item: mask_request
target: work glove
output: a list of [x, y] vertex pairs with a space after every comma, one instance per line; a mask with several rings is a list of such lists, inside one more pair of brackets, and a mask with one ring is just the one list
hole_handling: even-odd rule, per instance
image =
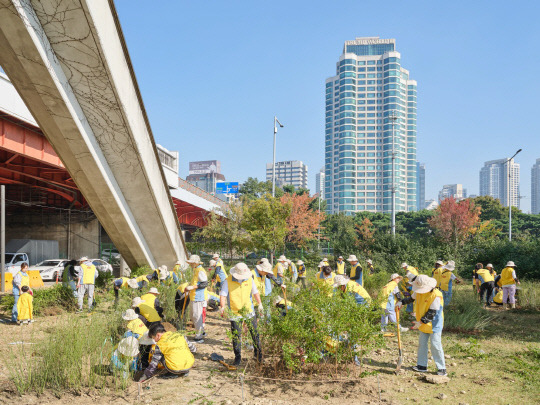
[[185, 291], [190, 291], [194, 289], [196, 287], [194, 286], [190, 285], [185, 287]]
[[282, 283], [281, 288], [286, 289], [286, 285], [284, 283], [283, 285]]
[[263, 317], [264, 313], [264, 309], [262, 304], [258, 306], [258, 310], [259, 316]]
[[418, 321], [414, 320], [416, 321], [413, 321], [413, 327], [412, 325], [411, 329], [419, 329], [419, 328], [422, 324], [422, 322]]
[[402, 301], [398, 301], [396, 304], [396, 311], [400, 311], [400, 310], [403, 305]]

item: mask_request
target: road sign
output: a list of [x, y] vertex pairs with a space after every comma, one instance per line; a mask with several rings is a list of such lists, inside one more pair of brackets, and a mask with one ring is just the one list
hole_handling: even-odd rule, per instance
[[239, 184], [238, 182], [220, 182], [216, 183], [216, 193], [219, 194], [238, 194], [238, 190]]

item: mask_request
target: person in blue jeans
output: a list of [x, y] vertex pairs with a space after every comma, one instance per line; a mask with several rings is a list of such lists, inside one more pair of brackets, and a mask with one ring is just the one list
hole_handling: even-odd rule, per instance
[[12, 310], [12, 315], [11, 320], [13, 323], [17, 323], [18, 314], [17, 305], [19, 298], [21, 294], [21, 290], [23, 286], [28, 286], [30, 289], [30, 279], [27, 273], [28, 269], [28, 263], [23, 263], [20, 270], [14, 275], [12, 283], [13, 287], [12, 290], [14, 298], [14, 304]]

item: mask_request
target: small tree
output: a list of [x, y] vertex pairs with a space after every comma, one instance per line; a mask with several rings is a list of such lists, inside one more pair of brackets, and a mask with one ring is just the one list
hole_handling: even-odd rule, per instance
[[265, 198], [261, 198], [256, 200], [246, 201], [244, 205], [244, 217], [243, 226], [250, 236], [251, 244], [255, 249], [267, 250], [271, 252], [273, 258], [276, 249], [284, 246], [286, 237], [288, 233], [287, 219], [291, 212], [291, 203], [284, 204], [278, 198], [274, 198], [267, 194]]
[[475, 206], [473, 201], [468, 199], [457, 202], [454, 198], [449, 198], [442, 201], [436, 211], [434, 216], [427, 220], [430, 226], [441, 240], [453, 244], [455, 252], [464, 243], [468, 236], [472, 234], [478, 225], [481, 211], [480, 207]]
[[369, 255], [371, 252], [371, 247], [374, 241], [374, 235], [375, 233], [373, 225], [370, 220], [366, 216], [363, 220], [361, 224], [356, 224], [355, 226], [357, 234], [358, 234], [357, 245], [363, 252], [364, 254]]
[[319, 226], [324, 214], [310, 209], [310, 206], [315, 197], [310, 197], [309, 194], [291, 194], [287, 193], [280, 199], [283, 204], [291, 206], [291, 211], [287, 220], [288, 230], [287, 240], [301, 246], [305, 246], [307, 242], [316, 239]]
[[352, 253], [356, 248], [357, 237], [353, 217], [345, 215], [341, 213], [337, 214], [328, 215], [324, 223], [325, 233], [326, 237], [330, 242], [334, 250], [334, 256], [342, 255], [344, 256]]

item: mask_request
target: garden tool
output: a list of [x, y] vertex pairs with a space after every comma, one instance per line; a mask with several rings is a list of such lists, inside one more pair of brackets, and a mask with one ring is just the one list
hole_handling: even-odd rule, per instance
[[187, 299], [188, 296], [186, 291], [184, 294], [185, 296], [184, 295], [183, 309], [182, 307], [181, 321], [183, 324], [184, 319], [184, 315]]
[[215, 353], [212, 353], [210, 357], [212, 361], [216, 361], [223, 365], [228, 371], [235, 371], [237, 368], [234, 366], [228, 364], [224, 361], [224, 357], [214, 352]]
[[401, 341], [400, 328], [401, 330], [400, 321], [400, 312], [399, 308], [396, 308], [395, 313], [396, 311], [397, 329], [398, 346], [399, 354], [398, 361], [396, 369], [396, 373], [400, 371], [402, 363], [403, 363], [403, 355]]

